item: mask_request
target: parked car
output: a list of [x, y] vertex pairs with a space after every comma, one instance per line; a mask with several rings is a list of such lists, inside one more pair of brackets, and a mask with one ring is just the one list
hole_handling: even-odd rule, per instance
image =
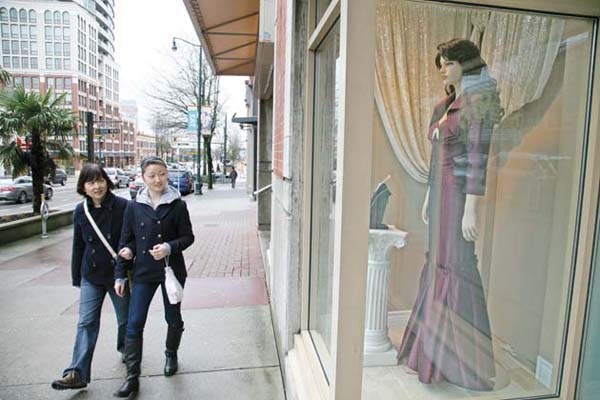
[[67, 176], [66, 172], [62, 169], [56, 169], [54, 179], [51, 179], [51, 176], [49, 175], [45, 183], [49, 185], [54, 184], [59, 184], [62, 186], [66, 185], [67, 180]]
[[146, 186], [142, 178], [138, 177], [133, 181], [129, 183], [129, 190], [132, 201], [136, 198], [137, 194], [140, 190]]
[[170, 185], [178, 189], [182, 195], [188, 195], [194, 191], [194, 180], [193, 176], [191, 172], [185, 169], [168, 169], [169, 179], [169, 185]]
[[[33, 199], [33, 189], [32, 178], [28, 176], [23, 176], [13, 179], [5, 177], [0, 179], [0, 200], [14, 201], [17, 203], [25, 203]], [[53, 190], [50, 185], [44, 184], [44, 193], [46, 200], [50, 200], [53, 195]]]
[[[178, 189], [182, 195], [186, 195], [194, 192], [194, 179], [192, 174], [190, 171], [181, 169], [180, 170], [172, 169], [168, 169], [169, 178], [168, 183], [169, 185]], [[135, 199], [139, 191], [146, 186], [142, 178], [138, 176], [133, 182], [129, 183], [129, 190], [131, 199]], [[176, 183], [179, 179], [179, 185]]]
[[124, 171], [118, 168], [103, 168], [113, 183], [116, 188], [127, 187], [129, 183], [129, 178], [124, 172]]

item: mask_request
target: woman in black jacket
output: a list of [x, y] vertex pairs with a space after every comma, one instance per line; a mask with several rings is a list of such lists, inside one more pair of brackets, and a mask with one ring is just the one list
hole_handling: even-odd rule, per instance
[[[63, 378], [53, 382], [51, 386], [57, 390], [85, 388], [90, 381], [92, 358], [98, 336], [100, 325], [101, 309], [104, 298], [108, 292], [113, 304], [118, 322], [117, 351], [124, 353], [125, 332], [127, 323], [129, 296], [125, 290], [118, 296], [114, 289], [114, 271], [116, 262], [94, 230], [85, 213], [82, 202], [76, 206], [73, 216], [73, 240], [71, 270], [73, 286], [80, 288], [79, 320], [71, 365], [63, 373]], [[113, 184], [103, 169], [95, 164], [87, 164], [81, 170], [77, 185], [77, 192], [85, 197], [91, 217], [115, 252], [118, 248], [124, 212], [128, 201], [112, 194]]]
[[[118, 391], [114, 393], [114, 397], [126, 397], [139, 390], [143, 341], [143, 332], [151, 300], [159, 286], [163, 297], [165, 316], [168, 326], [165, 351], [166, 359], [164, 374], [169, 377], [177, 371], [177, 352], [184, 327], [181, 315], [181, 303], [171, 304], [166, 293], [164, 268], [168, 263], [181, 285], [185, 284], [187, 272], [182, 252], [193, 243], [194, 237], [186, 203], [181, 200], [179, 192], [168, 185], [168, 174], [167, 167], [163, 160], [157, 157], [150, 157], [143, 160], [141, 165], [142, 177], [146, 185], [137, 195], [135, 201], [130, 202], [126, 210], [121, 238], [119, 256], [124, 260], [134, 260], [132, 265], [133, 285], [129, 313], [129, 321], [127, 326], [126, 353], [127, 378]], [[120, 262], [116, 269], [115, 291], [119, 294], [124, 294], [127, 264]]]

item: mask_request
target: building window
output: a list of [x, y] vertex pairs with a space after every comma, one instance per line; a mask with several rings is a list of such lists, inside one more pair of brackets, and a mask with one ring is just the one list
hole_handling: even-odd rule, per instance
[[66, 11], [64, 11], [62, 17], [63, 15], [63, 24], [66, 25], [70, 25], [70, 16], [68, 12]]
[[35, 26], [30, 26], [29, 29], [29, 35], [31, 39], [36, 39], [37, 37], [37, 30]]
[[44, 13], [44, 21], [46, 25], [48, 25], [52, 23], [52, 15], [50, 11], [48, 10], [47, 9]]
[[37, 21], [36, 11], [34, 10], [29, 10], [29, 22], [35, 24]]
[[9, 24], [0, 24], [0, 29], [2, 38], [9, 38], [10, 34]]
[[32, 69], [37, 69], [38, 67], [38, 59], [36, 58], [30, 58], [30, 64]]
[[54, 17], [53, 21], [55, 25], [60, 25], [61, 23], [61, 15], [59, 11], [55, 11], [53, 15]]
[[21, 9], [19, 12], [19, 19], [21, 23], [26, 23], [27, 21], [27, 11], [25, 9]]
[[8, 22], [8, 11], [6, 8], [2, 7], [1, 9], [0, 7], [0, 21], [3, 22]]
[[10, 41], [8, 40], [2, 40], [2, 50], [3, 54], [9, 54], [10, 52]]
[[[375, 368], [365, 367], [364, 393], [389, 393], [390, 398], [409, 397], [435, 399], [470, 398], [475, 390], [478, 399], [550, 398], [557, 395], [563, 370], [577, 242], [577, 227], [581, 222], [580, 201], [587, 138], [586, 123], [594, 22], [584, 18], [424, 2], [379, 2], [377, 15], [376, 88], [380, 126], [373, 135], [389, 138], [391, 142], [373, 146], [373, 187], [388, 174], [388, 168], [397, 169], [394, 197], [397, 216], [383, 221], [409, 232], [410, 246], [394, 252], [399, 256], [390, 275], [389, 297], [384, 299], [398, 315], [385, 342], [392, 351], [391, 367], [379, 370], [376, 350], [364, 356]], [[393, 152], [397, 149], [393, 162], [381, 166], [378, 160]], [[418, 143], [419, 150], [403, 147], [403, 143]], [[386, 383], [378, 378], [385, 369]], [[485, 12], [481, 26], [476, 20]], [[364, 348], [374, 348], [372, 340]], [[441, 43], [442, 55], [436, 58]]]
[[18, 22], [18, 14], [16, 9], [15, 8], [11, 8], [10, 11], [10, 22]]
[[313, 144], [314, 148], [312, 178], [313, 182], [312, 197], [313, 206], [311, 215], [312, 225], [311, 236], [309, 329], [327, 375], [331, 374], [331, 362], [330, 355], [331, 347], [333, 263], [336, 191], [337, 153], [338, 99], [337, 100], [339, 73], [336, 65], [339, 54], [339, 21], [329, 32], [315, 52], [315, 68], [314, 121]]
[[53, 67], [53, 59], [51, 58], [47, 58], [45, 59], [46, 63], [46, 69], [52, 69]]

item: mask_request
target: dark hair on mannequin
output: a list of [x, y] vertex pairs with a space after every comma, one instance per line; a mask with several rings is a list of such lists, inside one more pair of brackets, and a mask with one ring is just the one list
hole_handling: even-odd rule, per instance
[[482, 69], [487, 66], [487, 65], [481, 57], [480, 55], [480, 51], [476, 44], [468, 40], [455, 38], [440, 44], [437, 47], [438, 52], [435, 58], [435, 65], [439, 70], [441, 67], [441, 57], [449, 61], [455, 61], [459, 63], [462, 69], [463, 75], [476, 75], [480, 74]]

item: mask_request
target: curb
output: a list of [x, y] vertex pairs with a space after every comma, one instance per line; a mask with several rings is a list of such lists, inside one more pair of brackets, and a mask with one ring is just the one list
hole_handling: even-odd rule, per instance
[[[37, 235], [41, 235], [41, 216], [37, 215], [19, 220], [0, 224], [0, 243], [4, 244], [31, 237]], [[72, 225], [72, 221], [73, 209], [69, 210], [63, 210], [51, 213], [47, 221], [47, 230], [48, 232], [64, 226]]]

